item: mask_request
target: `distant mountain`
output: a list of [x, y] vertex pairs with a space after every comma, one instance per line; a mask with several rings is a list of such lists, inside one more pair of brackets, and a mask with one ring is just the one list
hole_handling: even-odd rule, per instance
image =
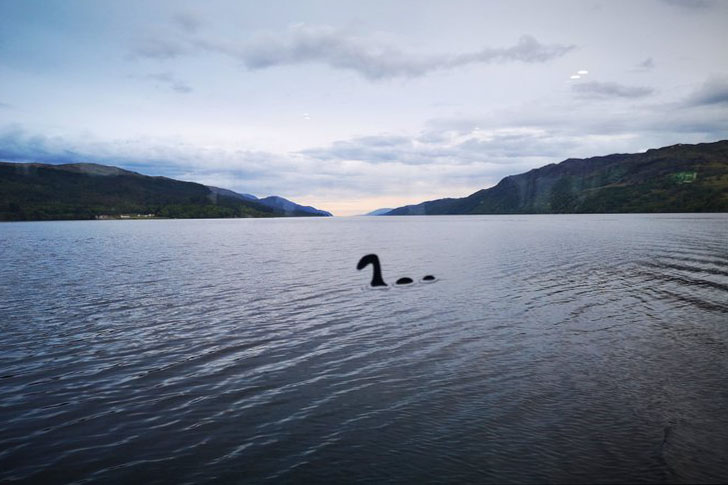
[[242, 200], [256, 201], [259, 199], [255, 196], [250, 194], [243, 194], [235, 192], [231, 190], [212, 186], [207, 186], [210, 190], [212, 192], [219, 195], [226, 196]]
[[114, 167], [95, 164], [73, 164], [55, 165], [32, 163], [18, 163], [0, 162], [0, 220], [39, 220], [137, 217], [197, 218], [303, 216], [317, 215], [307, 211], [278, 209], [255, 198], [224, 189], [211, 188], [201, 184], [180, 181], [164, 177], [152, 177]]
[[302, 215], [325, 216], [332, 216], [331, 212], [320, 210], [310, 206], [304, 206], [297, 204], [279, 196], [270, 196], [261, 199], [257, 199], [257, 202], [277, 210], [281, 210], [288, 215]]
[[384, 215], [391, 211], [393, 209], [391, 208], [381, 208], [362, 215], [367, 216], [377, 216]]
[[271, 196], [260, 199], [254, 195], [248, 194], [242, 194], [226, 189], [222, 189], [217, 187], [209, 186], [207, 187], [214, 193], [243, 200], [253, 201], [278, 211], [282, 211], [285, 215], [294, 216], [322, 216], [329, 217], [333, 215], [330, 212], [317, 209], [313, 207], [300, 205], [282, 197], [278, 196]]
[[692, 145], [681, 144], [634, 154], [619, 154], [583, 159], [568, 159], [558, 164], [552, 164], [517, 175], [505, 177], [496, 186], [478, 191], [465, 198], [445, 198], [393, 209], [386, 215], [487, 214], [520, 213], [615, 213], [638, 212], [728, 212], [728, 140]]

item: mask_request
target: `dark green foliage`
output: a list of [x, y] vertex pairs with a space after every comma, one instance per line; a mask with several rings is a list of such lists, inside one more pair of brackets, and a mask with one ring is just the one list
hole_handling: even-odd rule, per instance
[[569, 213], [573, 212], [577, 204], [577, 197], [574, 193], [570, 177], [561, 177], [554, 185], [551, 190], [550, 199], [550, 206], [551, 212], [558, 213]]
[[584, 159], [571, 159], [532, 170], [526, 173], [507, 177], [494, 187], [482, 190], [462, 199], [442, 199], [392, 210], [387, 215], [438, 214], [556, 213], [645, 212], [728, 212], [728, 140], [719, 142], [693, 145], [676, 145], [636, 154], [620, 154]]
[[471, 196], [465, 199], [470, 199], [469, 204], [465, 207], [468, 213], [514, 213], [519, 211], [520, 189], [513, 179], [513, 177], [506, 177], [495, 186], [489, 189], [476, 192], [475, 197]]
[[0, 220], [29, 220], [92, 219], [102, 216], [118, 217], [124, 215], [152, 215], [156, 217], [188, 218], [255, 217], [283, 216], [281, 212], [254, 202], [222, 196], [214, 196], [205, 185], [179, 181], [163, 177], [150, 177], [112, 167], [88, 164], [54, 165], [0, 163]]

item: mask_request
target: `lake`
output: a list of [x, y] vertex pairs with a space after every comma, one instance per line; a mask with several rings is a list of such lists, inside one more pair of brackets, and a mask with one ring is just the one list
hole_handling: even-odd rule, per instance
[[[95, 482], [183, 483], [220, 482], [561, 482], [725, 482], [728, 478], [728, 214], [666, 214], [658, 215], [532, 215], [203, 220], [80, 221], [0, 224], [0, 480], [40, 483]], [[379, 256], [387, 289], [370, 289], [371, 266], [357, 272], [357, 261], [368, 252]], [[402, 275], [417, 281], [409, 287], [391, 286]], [[437, 276], [432, 284], [419, 281], [426, 273]]]

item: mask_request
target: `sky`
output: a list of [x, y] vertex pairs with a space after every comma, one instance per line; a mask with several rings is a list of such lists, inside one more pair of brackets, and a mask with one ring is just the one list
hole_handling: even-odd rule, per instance
[[568, 1], [277, 1], [190, 1], [0, 0], [0, 161], [54, 163], [93, 162], [227, 188], [261, 197], [274, 194], [344, 216], [445, 197], [462, 197], [497, 183], [501, 178], [569, 158], [637, 152], [678, 143], [710, 142], [728, 138], [728, 1], [710, 0]]

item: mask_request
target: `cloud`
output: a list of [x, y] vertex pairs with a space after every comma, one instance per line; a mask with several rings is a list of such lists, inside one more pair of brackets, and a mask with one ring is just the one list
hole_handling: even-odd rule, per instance
[[30, 135], [16, 125], [4, 129], [0, 134], [0, 160], [7, 161], [22, 162], [67, 163], [89, 161], [59, 139], [38, 135]]
[[201, 51], [212, 52], [230, 57], [241, 63], [250, 70], [260, 70], [278, 66], [311, 63], [323, 64], [335, 69], [354, 71], [366, 78], [372, 80], [400, 77], [419, 77], [434, 71], [452, 69], [473, 64], [486, 64], [511, 62], [542, 63], [561, 57], [574, 49], [574, 45], [552, 44], [543, 44], [529, 35], [522, 36], [517, 43], [509, 47], [485, 48], [470, 53], [461, 53], [419, 55], [405, 52], [394, 46], [382, 44], [370, 38], [358, 37], [332, 27], [295, 25], [284, 32], [259, 34], [247, 43], [235, 44], [192, 35], [197, 29], [192, 19], [177, 16], [174, 21], [189, 35], [180, 36], [176, 34], [163, 38], [160, 34], [146, 35], [138, 40], [131, 53], [131, 58], [145, 58], [166, 60]]
[[655, 91], [651, 88], [638, 86], [627, 86], [613, 82], [605, 82], [589, 81], [591, 82], [580, 83], [572, 85], [572, 90], [578, 95], [582, 97], [607, 99], [608, 98], [639, 98], [651, 95]]
[[[401, 136], [385, 135], [361, 137], [338, 141], [327, 146], [301, 151], [300, 154], [320, 162], [355, 163], [361, 165], [376, 166], [388, 171], [398, 167], [407, 167], [411, 170], [436, 170], [440, 180], [446, 180], [457, 174], [467, 174], [471, 177], [501, 177], [527, 167], [533, 158], [558, 157], [575, 146], [574, 137], [565, 137], [549, 131], [535, 128], [496, 128], [485, 130], [474, 128], [467, 130], [428, 130], [412, 136]], [[419, 178], [421, 174], [413, 177]]]
[[172, 21], [174, 25], [183, 31], [189, 33], [193, 33], [197, 32], [200, 28], [202, 24], [200, 16], [192, 12], [187, 11], [183, 12], [179, 12], [172, 17]]
[[397, 161], [401, 163], [412, 163], [413, 156], [402, 157], [405, 152], [413, 154], [415, 150], [411, 139], [407, 137], [387, 135], [372, 136], [360, 137], [337, 141], [326, 147], [313, 148], [301, 151], [303, 155], [320, 160], [353, 160], [371, 163], [392, 162]]
[[317, 161], [293, 154], [279, 154], [241, 149], [228, 149], [190, 145], [181, 140], [163, 140], [143, 138], [108, 140], [97, 140], [91, 135], [67, 136], [44, 136], [29, 132], [17, 125], [0, 128], [0, 161], [29, 162], [54, 164], [75, 163], [96, 163], [115, 166], [153, 176], [163, 176], [202, 183], [213, 183], [223, 187], [263, 196], [274, 194], [283, 196], [300, 194], [302, 186], [309, 190], [315, 190], [326, 184], [335, 184], [337, 175], [323, 173], [322, 167], [314, 166]]
[[480, 188], [494, 184], [502, 177], [543, 163], [542, 153], [537, 154], [538, 162], [518, 151], [518, 147], [529, 146], [535, 154], [540, 147], [550, 153], [563, 152], [557, 146], [561, 141], [548, 139], [548, 133], [518, 133], [512, 130], [489, 134], [490, 139], [478, 133], [446, 134], [441, 142], [423, 142], [418, 134], [410, 136], [381, 134], [344, 140], [319, 148], [296, 153], [279, 154], [229, 149], [210, 149], [176, 143], [142, 139], [95, 141], [91, 137], [79, 138], [36, 136], [16, 126], [0, 131], [0, 159], [8, 161], [52, 163], [98, 163], [116, 166], [150, 175], [159, 175], [218, 186], [262, 196], [273, 194], [291, 198], [296, 201], [350, 199], [377, 196], [412, 197], [412, 202], [441, 195], [466, 195]]
[[428, 124], [429, 130], [436, 135], [452, 133], [463, 137], [477, 126], [483, 131], [513, 129], [534, 130], [544, 133], [540, 139], [570, 140], [571, 145], [555, 146], [551, 152], [543, 150], [549, 146], [524, 139], [524, 145], [520, 148], [515, 144], [515, 153], [540, 152], [545, 158], [554, 155], [561, 159], [573, 156], [586, 156], [624, 151], [638, 151], [643, 147], [657, 147], [680, 143], [697, 143], [725, 139], [728, 132], [728, 112], [719, 105], [690, 105], [683, 100], [666, 102], [646, 102], [634, 105], [610, 104], [607, 110], [603, 103], [581, 103], [576, 100], [570, 103], [557, 103], [549, 105], [524, 106], [501, 110], [480, 118], [451, 118], [433, 119]]
[[154, 80], [166, 86], [174, 91], [182, 94], [186, 94], [191, 93], [193, 89], [189, 85], [182, 81], [176, 78], [172, 73], [168, 72], [162, 72], [164, 73], [151, 74], [146, 77], [149, 79]]
[[714, 6], [716, 2], [713, 0], [659, 0], [663, 3], [671, 6], [676, 7], [687, 9], [705, 9]]
[[687, 99], [686, 104], [690, 106], [721, 105], [728, 104], [728, 78], [722, 77], [711, 77], [700, 87], [693, 92]]
[[574, 46], [557, 44], [545, 45], [530, 36], [524, 36], [513, 46], [502, 48], [485, 48], [472, 53], [431, 55], [420, 56], [406, 53], [395, 47], [373, 43], [367, 39], [354, 37], [329, 27], [317, 27], [295, 26], [283, 35], [266, 34], [250, 44], [237, 49], [206, 43], [206, 48], [232, 55], [251, 70], [270, 68], [275, 66], [308, 63], [322, 63], [335, 69], [352, 70], [371, 80], [399, 77], [418, 77], [433, 71], [451, 69], [471, 64], [507, 62], [542, 63], [562, 56], [572, 50]]
[[12, 107], [13, 106], [7, 103], [5, 103], [1, 101], [0, 102], [0, 109], [11, 109]]
[[639, 71], [646, 71], [654, 69], [655, 65], [654, 61], [652, 57], [648, 57], [648, 58], [641, 62], [636, 65], [634, 70]]

